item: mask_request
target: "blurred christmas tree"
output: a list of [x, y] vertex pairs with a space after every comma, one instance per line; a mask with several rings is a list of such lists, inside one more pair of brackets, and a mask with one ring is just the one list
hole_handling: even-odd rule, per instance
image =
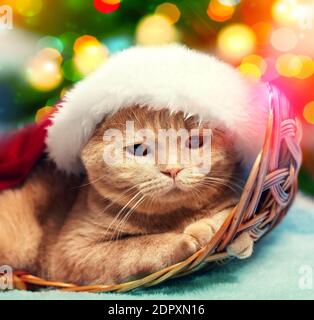
[[[8, 5], [13, 8], [14, 22], [14, 27], [33, 33], [39, 39], [33, 44], [34, 54], [17, 74], [0, 73], [0, 92], [3, 98], [0, 109], [2, 123], [22, 123], [33, 120], [38, 108], [54, 105], [69, 87], [105, 62], [109, 55], [138, 43], [143, 44], [150, 44], [183, 41], [185, 36], [196, 39], [196, 34], [190, 26], [192, 22], [189, 18], [192, 14], [186, 14], [184, 20], [179, 17], [186, 12], [190, 12], [190, 1], [175, 1], [168, 3], [159, 0], [147, 1], [134, 0], [130, 1], [108, 0], [104, 1], [82, 0], [0, 0], [0, 5]], [[206, 18], [207, 1], [200, 0], [197, 4], [192, 6], [192, 12], [196, 10], [199, 17]], [[185, 34], [184, 29], [191, 31]]]

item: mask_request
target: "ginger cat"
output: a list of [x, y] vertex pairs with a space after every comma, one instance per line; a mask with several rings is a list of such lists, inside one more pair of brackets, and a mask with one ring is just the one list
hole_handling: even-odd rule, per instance
[[[157, 110], [136, 106], [124, 109], [109, 116], [99, 124], [94, 134], [82, 150], [81, 157], [86, 173], [83, 177], [71, 177], [59, 172], [48, 159], [42, 160], [27, 181], [20, 187], [0, 193], [0, 265], [5, 264], [11, 265], [15, 269], [23, 269], [47, 279], [82, 284], [107, 284], [120, 283], [144, 276], [185, 259], [209, 242], [219, 228], [238, 199], [242, 184], [239, 180], [241, 168], [233, 147], [232, 138], [225, 129], [210, 123], [203, 124], [193, 117], [185, 117], [183, 113], [170, 113], [167, 109]], [[120, 140], [126, 161], [114, 163], [105, 162], [103, 156], [111, 147], [111, 141], [104, 141], [104, 132], [109, 129], [118, 129], [125, 134], [127, 121], [133, 121], [136, 129], [150, 129], [155, 132], [161, 129], [187, 129], [190, 133], [193, 128], [206, 127], [212, 129], [211, 152], [211, 171], [204, 173], [193, 159], [188, 163], [169, 163], [157, 164], [152, 150], [146, 142], [138, 141], [132, 145], [128, 145], [126, 139]], [[250, 256], [253, 249], [253, 242], [248, 233], [243, 233], [228, 249], [229, 254], [242, 258]], [[186, 148], [203, 149], [201, 133], [195, 146], [194, 137], [190, 137], [186, 143]], [[167, 148], [167, 160], [176, 151]], [[132, 161], [133, 157], [141, 157], [140, 161]], [[138, 150], [142, 151], [140, 156], [136, 154]]]

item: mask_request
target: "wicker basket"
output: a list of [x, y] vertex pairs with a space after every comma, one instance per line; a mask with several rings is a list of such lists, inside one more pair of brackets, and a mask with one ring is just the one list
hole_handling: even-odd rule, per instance
[[248, 178], [239, 202], [232, 210], [220, 229], [206, 246], [186, 260], [161, 270], [141, 279], [117, 285], [102, 285], [80, 286], [64, 283], [47, 281], [23, 272], [14, 272], [14, 284], [16, 289], [51, 288], [57, 288], [63, 291], [108, 292], [125, 292], [136, 288], [156, 285], [170, 278], [186, 275], [199, 269], [209, 263], [216, 263], [228, 259], [228, 254], [225, 249], [241, 232], [248, 231], [255, 242], [277, 225], [285, 215], [293, 200], [297, 190], [297, 177], [301, 161], [301, 153], [299, 145], [301, 132], [300, 126], [285, 96], [281, 95], [278, 89], [268, 84], [269, 98], [269, 118], [263, 148], [257, 158]]

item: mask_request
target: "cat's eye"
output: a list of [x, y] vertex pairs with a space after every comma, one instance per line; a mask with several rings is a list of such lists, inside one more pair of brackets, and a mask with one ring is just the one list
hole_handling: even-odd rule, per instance
[[190, 136], [188, 140], [186, 142], [186, 147], [190, 149], [195, 149], [200, 148], [204, 145], [203, 137], [198, 135], [196, 136]]
[[126, 147], [126, 150], [131, 154], [135, 156], [146, 156], [150, 153], [150, 149], [147, 145], [143, 144], [136, 144]]

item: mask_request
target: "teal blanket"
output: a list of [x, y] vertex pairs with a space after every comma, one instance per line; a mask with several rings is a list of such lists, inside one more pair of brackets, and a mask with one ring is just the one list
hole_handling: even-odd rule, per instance
[[62, 293], [57, 291], [41, 292], [34, 292], [10, 291], [0, 293], [0, 299], [314, 299], [314, 201], [299, 194], [288, 215], [280, 225], [256, 245], [253, 257], [247, 260], [239, 261], [233, 261], [208, 272], [202, 272], [179, 279], [171, 280], [160, 286], [123, 294]]

